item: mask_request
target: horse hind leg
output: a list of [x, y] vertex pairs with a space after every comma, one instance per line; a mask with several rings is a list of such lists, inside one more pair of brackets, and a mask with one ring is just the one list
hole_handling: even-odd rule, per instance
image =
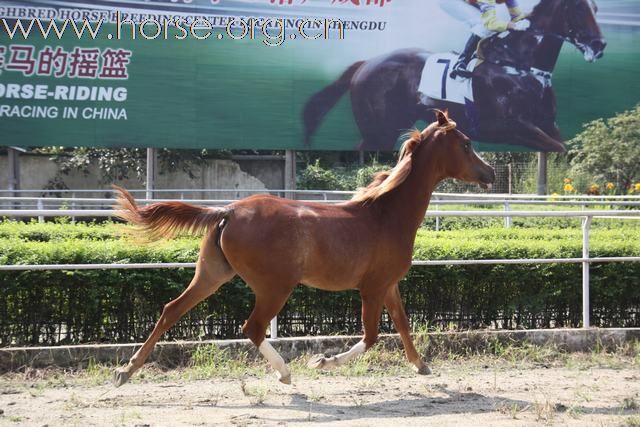
[[143, 345], [132, 357], [126, 367], [114, 371], [113, 384], [118, 387], [127, 382], [134, 372], [142, 366], [152, 351], [155, 345], [162, 335], [168, 330], [183, 316], [196, 305], [214, 293], [225, 283], [234, 277], [235, 273], [227, 262], [220, 248], [215, 244], [215, 228], [203, 239], [196, 267], [195, 275], [187, 288], [180, 296], [166, 304], [161, 315], [152, 332]]
[[347, 351], [331, 357], [327, 357], [323, 354], [313, 356], [308, 363], [308, 367], [319, 369], [331, 369], [345, 364], [367, 350], [374, 345], [378, 337], [378, 328], [383, 305], [382, 299], [374, 296], [366, 298], [363, 294], [362, 299], [362, 318], [364, 329], [364, 338]]

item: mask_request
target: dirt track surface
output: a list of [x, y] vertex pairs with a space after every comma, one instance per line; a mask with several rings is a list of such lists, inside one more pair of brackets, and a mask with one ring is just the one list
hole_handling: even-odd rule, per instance
[[174, 426], [179, 425], [252, 425], [425, 426], [488, 425], [501, 426], [524, 425], [640, 425], [640, 371], [634, 366], [603, 368], [532, 367], [521, 369], [460, 362], [444, 362], [431, 376], [420, 376], [409, 373], [395, 376], [376, 375], [351, 377], [332, 374], [321, 374], [316, 378], [294, 376], [291, 387], [278, 383], [272, 373], [240, 379], [220, 379], [185, 381], [134, 382], [115, 389], [109, 384], [96, 385], [68, 384], [61, 386], [35, 386], [17, 377], [0, 379], [0, 425], [33, 425], [37, 426], [80, 425]]

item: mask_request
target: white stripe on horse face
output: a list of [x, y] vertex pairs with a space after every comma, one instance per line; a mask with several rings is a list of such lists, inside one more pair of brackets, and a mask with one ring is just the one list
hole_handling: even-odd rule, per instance
[[268, 360], [271, 365], [278, 373], [278, 378], [281, 382], [285, 382], [290, 381], [290, 373], [289, 369], [280, 354], [273, 348], [269, 342], [265, 338], [258, 348], [258, 349], [263, 356]]

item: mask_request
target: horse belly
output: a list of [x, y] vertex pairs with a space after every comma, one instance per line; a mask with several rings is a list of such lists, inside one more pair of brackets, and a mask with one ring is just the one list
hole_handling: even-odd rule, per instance
[[362, 242], [352, 229], [349, 233], [346, 229], [342, 232], [326, 233], [317, 233], [312, 245], [308, 246], [304, 261], [303, 276], [301, 283], [324, 290], [342, 290], [355, 288], [359, 285], [364, 274], [368, 267], [370, 256], [370, 246]]
[[329, 257], [323, 257], [316, 260], [306, 263], [301, 283], [319, 289], [331, 291], [337, 291], [357, 288], [361, 281], [362, 273], [357, 263], [342, 259], [340, 260]]

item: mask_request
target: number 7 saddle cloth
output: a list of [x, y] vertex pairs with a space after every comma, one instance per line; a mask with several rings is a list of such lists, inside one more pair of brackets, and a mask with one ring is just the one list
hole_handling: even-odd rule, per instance
[[[452, 79], [449, 76], [454, 65], [458, 59], [458, 55], [454, 53], [435, 53], [429, 55], [426, 59], [418, 89], [423, 94], [432, 99], [461, 104], [467, 104], [474, 101], [473, 95], [472, 78], [464, 79]], [[467, 68], [473, 70], [479, 61], [475, 58], [470, 61]]]

